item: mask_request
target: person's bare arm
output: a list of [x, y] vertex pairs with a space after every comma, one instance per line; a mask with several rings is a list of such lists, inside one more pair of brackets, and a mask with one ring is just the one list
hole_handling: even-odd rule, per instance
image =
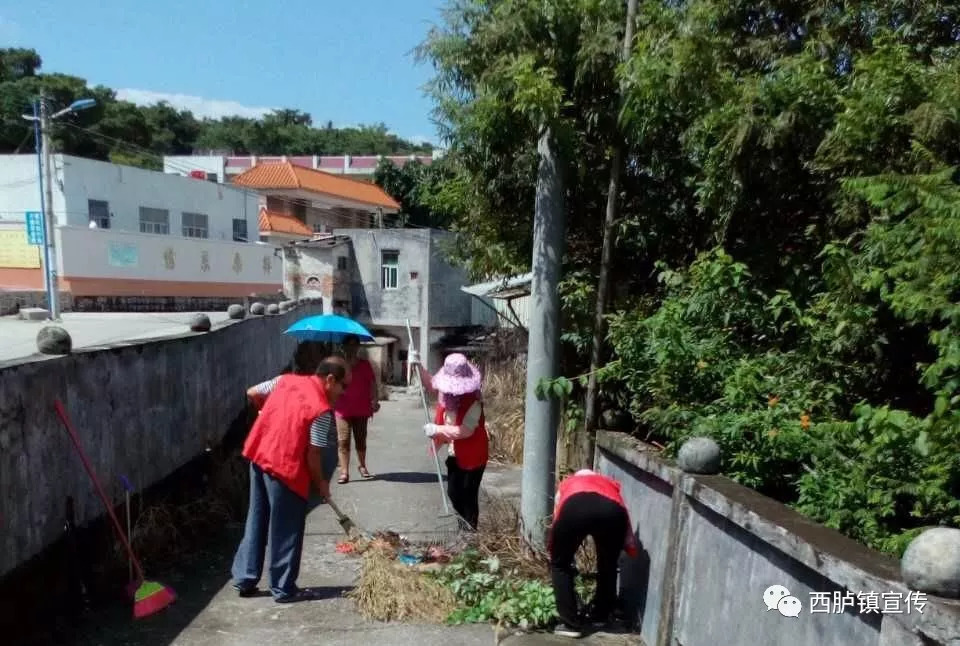
[[371, 393], [370, 391], [371, 409], [373, 412], [377, 412], [380, 408], [379, 403], [379, 386], [376, 371], [373, 370], [371, 364]]
[[259, 411], [263, 406], [270, 393], [274, 390], [280, 377], [276, 377], [261, 383], [247, 389], [246, 394], [248, 399], [255, 409]]
[[322, 453], [323, 449], [311, 445], [308, 449], [307, 458], [311, 480], [319, 495], [325, 498], [330, 498], [329, 477], [323, 472], [322, 459]]
[[436, 396], [437, 392], [432, 383], [431, 375], [422, 364], [420, 364], [419, 359], [416, 353], [412, 353], [413, 358], [411, 362], [417, 371], [417, 374], [427, 396], [430, 397]]
[[480, 418], [482, 414], [482, 405], [479, 401], [472, 404], [470, 408], [465, 415], [461, 424], [449, 423], [452, 421], [453, 415], [448, 414], [447, 424], [430, 424], [426, 425], [431, 430], [431, 437], [442, 442], [450, 442], [468, 438], [474, 434], [479, 425]]

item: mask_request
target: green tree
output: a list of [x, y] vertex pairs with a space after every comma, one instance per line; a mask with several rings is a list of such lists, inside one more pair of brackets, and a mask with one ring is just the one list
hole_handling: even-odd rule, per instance
[[188, 111], [178, 110], [162, 102], [148, 106], [138, 106], [117, 100], [114, 92], [105, 86], [89, 87], [84, 79], [68, 75], [41, 73], [42, 59], [36, 51], [28, 49], [0, 49], [0, 153], [33, 151], [32, 126], [20, 116], [30, 111], [33, 101], [43, 92], [52, 106], [62, 107], [79, 98], [93, 97], [97, 102], [94, 108], [66, 117], [53, 125], [52, 138], [56, 151], [158, 169], [163, 155], [182, 155], [201, 150], [216, 150], [239, 154], [278, 155], [397, 154], [428, 153], [433, 149], [428, 145], [412, 144], [390, 133], [384, 124], [337, 130], [329, 123], [323, 128], [314, 128], [310, 114], [294, 109], [280, 109], [258, 120], [237, 117], [199, 120]]
[[446, 183], [452, 176], [443, 160], [436, 160], [430, 164], [424, 164], [418, 160], [410, 161], [399, 167], [388, 159], [382, 159], [374, 174], [374, 182], [401, 204], [400, 218], [395, 225], [400, 226], [410, 225], [446, 229], [453, 220], [452, 214], [443, 202], [443, 197], [437, 193], [446, 187]]
[[954, 249], [957, 243], [960, 116], [959, 11], [952, 3], [885, 0], [831, 3], [685, 1], [680, 3], [640, 2], [633, 55], [620, 69], [615, 65], [616, 36], [624, 18], [621, 3], [557, 1], [544, 4], [520, 1], [451, 3], [443, 26], [430, 35], [421, 52], [438, 68], [433, 90], [453, 172], [440, 188], [465, 239], [460, 260], [478, 276], [527, 269], [535, 156], [528, 107], [555, 98], [563, 118], [570, 228], [564, 291], [569, 374], [582, 373], [598, 266], [599, 235], [617, 82], [623, 83], [626, 166], [612, 273], [610, 344], [615, 359], [600, 371], [603, 405], [628, 407], [640, 433], [675, 448], [692, 433], [713, 435], [724, 449], [727, 474], [871, 545], [896, 553], [922, 524], [959, 523], [960, 471], [955, 459], [960, 401], [956, 325], [960, 294]]

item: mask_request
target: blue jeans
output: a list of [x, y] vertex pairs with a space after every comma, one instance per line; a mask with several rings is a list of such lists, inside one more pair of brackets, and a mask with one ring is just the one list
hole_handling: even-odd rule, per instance
[[281, 599], [297, 593], [296, 581], [299, 573], [308, 503], [285, 485], [265, 472], [255, 464], [250, 463], [250, 495], [244, 535], [236, 553], [232, 569], [234, 585], [238, 590], [247, 591], [254, 589], [262, 576], [266, 550], [269, 537], [270, 557], [270, 589], [275, 599]]

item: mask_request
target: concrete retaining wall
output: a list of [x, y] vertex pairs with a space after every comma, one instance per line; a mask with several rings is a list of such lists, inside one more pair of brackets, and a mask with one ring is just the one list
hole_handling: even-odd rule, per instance
[[[640, 558], [621, 561], [621, 594], [636, 617], [644, 642], [650, 646], [783, 645], [905, 646], [960, 645], [960, 602], [927, 595], [916, 597], [900, 580], [898, 562], [808, 520], [787, 507], [720, 476], [696, 476], [683, 473], [641, 443], [620, 433], [599, 433], [596, 470], [619, 480], [642, 548]], [[788, 617], [766, 607], [762, 595], [770, 585], [782, 585], [802, 603], [799, 617]], [[876, 601], [879, 609], [871, 612], [870, 600]]]
[[50, 545], [62, 534], [64, 502], [69, 495], [75, 499], [78, 526], [103, 514], [104, 509], [66, 433], [53, 410], [54, 399], [60, 399], [70, 415], [84, 447], [106, 489], [119, 502], [123, 494], [118, 477], [127, 476], [139, 491], [150, 486], [220, 441], [234, 419], [244, 411], [246, 387], [275, 375], [290, 359], [297, 342], [282, 331], [303, 316], [321, 312], [317, 305], [302, 305], [284, 314], [225, 322], [206, 333], [186, 333], [182, 336], [78, 351], [70, 356], [32, 359], [0, 366], [0, 578]]

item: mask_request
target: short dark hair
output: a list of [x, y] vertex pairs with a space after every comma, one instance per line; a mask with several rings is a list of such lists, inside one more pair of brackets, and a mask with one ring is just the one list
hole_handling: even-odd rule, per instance
[[353, 334], [348, 334], [344, 336], [342, 342], [342, 346], [352, 342], [360, 343], [360, 340], [358, 336]]
[[319, 362], [316, 370], [316, 374], [321, 377], [333, 375], [338, 382], [342, 382], [345, 378], [347, 373], [347, 366], [345, 362], [341, 357], [329, 356]]
[[286, 372], [291, 372], [301, 375], [309, 375], [315, 373], [318, 358], [324, 349], [322, 343], [311, 341], [301, 341], [296, 347], [293, 358], [287, 368]]

